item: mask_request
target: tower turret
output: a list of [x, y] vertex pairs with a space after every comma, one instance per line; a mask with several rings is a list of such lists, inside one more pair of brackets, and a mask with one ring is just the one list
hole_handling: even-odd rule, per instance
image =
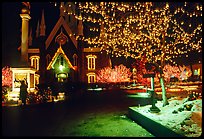
[[46, 30], [45, 22], [44, 13], [44, 9], [42, 12], [42, 15], [40, 27], [40, 36], [45, 36], [45, 28]]
[[64, 2], [61, 2], [60, 5], [60, 16], [64, 16], [65, 15], [64, 10], [65, 10], [64, 6]]
[[83, 36], [83, 26], [81, 12], [79, 16], [78, 30], [78, 34], [79, 36]]
[[39, 19], [38, 21], [36, 31], [36, 38], [40, 37], [39, 36]]

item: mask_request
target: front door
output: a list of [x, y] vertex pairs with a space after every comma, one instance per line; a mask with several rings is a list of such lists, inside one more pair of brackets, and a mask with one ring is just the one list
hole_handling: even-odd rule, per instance
[[58, 73], [57, 76], [58, 82], [67, 82], [68, 74], [69, 73]]

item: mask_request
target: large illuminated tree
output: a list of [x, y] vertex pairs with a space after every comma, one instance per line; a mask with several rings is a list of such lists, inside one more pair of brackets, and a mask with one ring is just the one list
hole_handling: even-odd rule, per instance
[[188, 53], [191, 51], [201, 52], [202, 36], [202, 3], [171, 3], [161, 2], [157, 3], [145, 2], [83, 2], [78, 4], [82, 15], [82, 20], [90, 26], [90, 31], [94, 31], [95, 36], [91, 34], [91, 37], [85, 37], [84, 40], [91, 46], [100, 48], [113, 56], [120, 57], [120, 56], [131, 57], [136, 59], [146, 54], [148, 61], [156, 64], [160, 70], [160, 81], [162, 88], [163, 106], [167, 105], [166, 93], [163, 75], [163, 69], [166, 62], [170, 62], [175, 63], [174, 59], [175, 59], [182, 55], [188, 57]]
[[178, 58], [182, 55], [188, 57], [188, 53], [192, 51], [198, 52], [202, 52], [201, 43], [202, 45], [202, 3], [189, 2], [191, 3], [183, 2], [174, 2], [170, 3], [164, 2], [75, 2], [75, 3], [79, 9], [78, 14], [74, 12], [70, 12], [72, 5], [68, 3], [67, 7], [60, 5], [61, 9], [63, 9], [64, 13], [70, 15], [74, 15], [78, 19], [82, 20], [85, 26], [89, 28], [85, 33], [89, 34], [81, 39], [91, 47], [98, 47], [105, 51], [112, 56], [118, 57], [123, 56], [137, 59], [144, 55], [146, 55], [148, 62], [155, 63], [160, 71], [160, 81], [162, 88], [163, 106], [167, 104], [165, 85], [163, 77], [163, 68], [167, 62], [176, 64], [174, 60]]

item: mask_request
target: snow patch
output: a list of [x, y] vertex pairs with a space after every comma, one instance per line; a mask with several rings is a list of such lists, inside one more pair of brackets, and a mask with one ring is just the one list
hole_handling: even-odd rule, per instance
[[135, 109], [142, 114], [151, 119], [171, 129], [177, 133], [180, 134], [184, 135], [188, 137], [197, 137], [201, 136], [202, 132], [202, 99], [197, 99], [192, 101], [188, 101], [186, 98], [182, 99], [181, 99], [177, 97], [173, 97], [168, 100], [169, 104], [163, 107], [163, 105], [162, 101], [157, 101], [156, 105], [161, 111], [158, 113], [150, 113], [149, 110], [151, 106], [152, 105], [148, 105], [140, 107], [133, 107], [133, 109]]

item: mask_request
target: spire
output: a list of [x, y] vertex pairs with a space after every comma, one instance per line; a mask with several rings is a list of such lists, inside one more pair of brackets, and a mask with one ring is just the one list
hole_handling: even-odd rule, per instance
[[68, 6], [67, 9], [68, 15], [70, 15], [74, 14], [74, 11], [72, 11], [73, 6], [72, 8], [72, 2], [67, 2]]
[[45, 36], [45, 28], [46, 30], [45, 22], [44, 13], [44, 9], [42, 12], [42, 15], [40, 27], [40, 36]]
[[83, 28], [82, 19], [81, 12], [79, 16], [78, 30], [78, 35], [84, 36], [83, 35]]
[[64, 16], [64, 2], [61, 2], [60, 5], [60, 16]]
[[39, 36], [39, 19], [38, 21], [36, 31], [36, 38], [40, 37]]
[[32, 28], [30, 29], [29, 40], [29, 46], [33, 45], [32, 44]]

